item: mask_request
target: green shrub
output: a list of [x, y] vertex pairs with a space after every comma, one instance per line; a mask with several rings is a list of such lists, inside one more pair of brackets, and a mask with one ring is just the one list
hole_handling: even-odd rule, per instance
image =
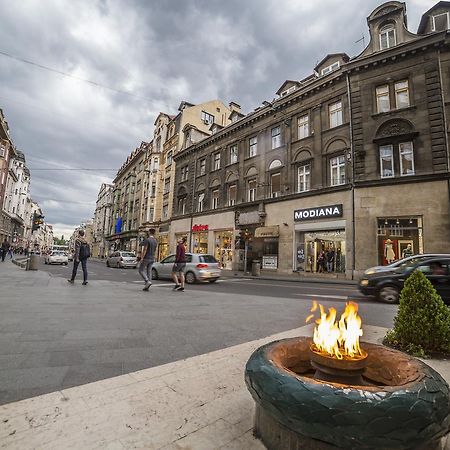
[[384, 342], [389, 345], [399, 348], [406, 352], [419, 356], [424, 356], [429, 353], [450, 353], [450, 309], [445, 304], [432, 285], [422, 272], [416, 271], [407, 278], [401, 292], [398, 313], [394, 320], [394, 328], [387, 333]]

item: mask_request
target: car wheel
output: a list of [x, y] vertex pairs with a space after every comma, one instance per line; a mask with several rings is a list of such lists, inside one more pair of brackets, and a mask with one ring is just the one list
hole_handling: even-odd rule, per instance
[[209, 281], [209, 283], [214, 283], [218, 280], [216, 279], [212, 279], [207, 281]]
[[152, 279], [156, 279], [155, 280], [159, 279], [158, 273], [156, 269], [152, 268]]
[[399, 288], [393, 285], [387, 285], [382, 287], [381, 287], [378, 292], [377, 298], [381, 301], [387, 303], [393, 304], [398, 303], [399, 297]]
[[186, 283], [190, 284], [194, 284], [196, 281], [196, 277], [194, 273], [190, 271], [186, 273], [185, 278]]

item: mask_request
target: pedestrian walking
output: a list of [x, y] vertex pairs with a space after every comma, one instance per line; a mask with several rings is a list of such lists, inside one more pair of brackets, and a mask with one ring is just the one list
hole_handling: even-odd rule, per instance
[[326, 258], [327, 272], [333, 272], [334, 263], [335, 257], [335, 252], [333, 247], [330, 247], [327, 252], [326, 254]]
[[78, 230], [78, 236], [75, 241], [75, 250], [74, 254], [72, 276], [67, 281], [73, 284], [76, 276], [78, 267], [81, 261], [81, 263], [83, 274], [83, 286], [88, 284], [87, 277], [88, 279], [87, 264], [87, 260], [90, 256], [90, 249], [89, 245], [86, 240], [84, 230]]
[[141, 260], [139, 268], [139, 273], [144, 280], [145, 284], [143, 290], [147, 292], [152, 284], [152, 267], [155, 260], [155, 256], [157, 245], [157, 241], [155, 237], [155, 229], [150, 229], [148, 233], [148, 237], [142, 241], [141, 246], [142, 247], [140, 256]]
[[184, 288], [185, 282], [185, 276], [184, 274], [186, 263], [185, 244], [187, 240], [185, 236], [178, 241], [178, 244], [176, 250], [175, 262], [173, 266], [172, 273], [172, 277], [175, 283], [173, 290], [184, 291], [185, 287]]
[[3, 263], [8, 252], [10, 245], [7, 239], [8, 238], [5, 238], [1, 246], [1, 255], [2, 261]]

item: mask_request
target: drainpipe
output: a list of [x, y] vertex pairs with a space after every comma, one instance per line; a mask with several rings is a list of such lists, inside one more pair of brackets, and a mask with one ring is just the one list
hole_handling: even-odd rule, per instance
[[351, 94], [350, 79], [349, 72], [346, 73], [347, 88], [347, 92], [349, 108], [349, 120], [350, 142], [351, 166], [351, 198], [352, 220], [352, 263], [351, 267], [352, 275], [352, 280], [354, 280], [355, 265], [356, 257], [355, 253], [356, 251], [356, 238], [355, 207], [355, 184], [354, 180], [355, 176], [354, 164], [354, 160], [353, 131], [353, 120], [352, 111]]
[[193, 218], [195, 202], [195, 192], [196, 174], [197, 164], [197, 160], [194, 156], [194, 166], [192, 190], [191, 189], [192, 195], [191, 210], [190, 215], [190, 219], [189, 240], [189, 252], [193, 253], [192, 252], [192, 243], [193, 237], [192, 233], [193, 223]]

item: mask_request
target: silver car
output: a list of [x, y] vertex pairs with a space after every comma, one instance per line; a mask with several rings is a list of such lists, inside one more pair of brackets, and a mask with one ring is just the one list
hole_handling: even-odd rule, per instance
[[[186, 253], [186, 260], [185, 277], [186, 283], [191, 284], [202, 281], [207, 281], [211, 283], [215, 282], [221, 276], [221, 272], [218, 261], [212, 255], [206, 254], [198, 254]], [[175, 254], [171, 254], [159, 262], [155, 262], [152, 268], [152, 278], [156, 279], [160, 278], [171, 279], [172, 270], [175, 260]]]
[[121, 251], [115, 251], [107, 258], [106, 263], [107, 267], [125, 268], [129, 267], [136, 268], [137, 266], [137, 260], [136, 256], [133, 252]]

